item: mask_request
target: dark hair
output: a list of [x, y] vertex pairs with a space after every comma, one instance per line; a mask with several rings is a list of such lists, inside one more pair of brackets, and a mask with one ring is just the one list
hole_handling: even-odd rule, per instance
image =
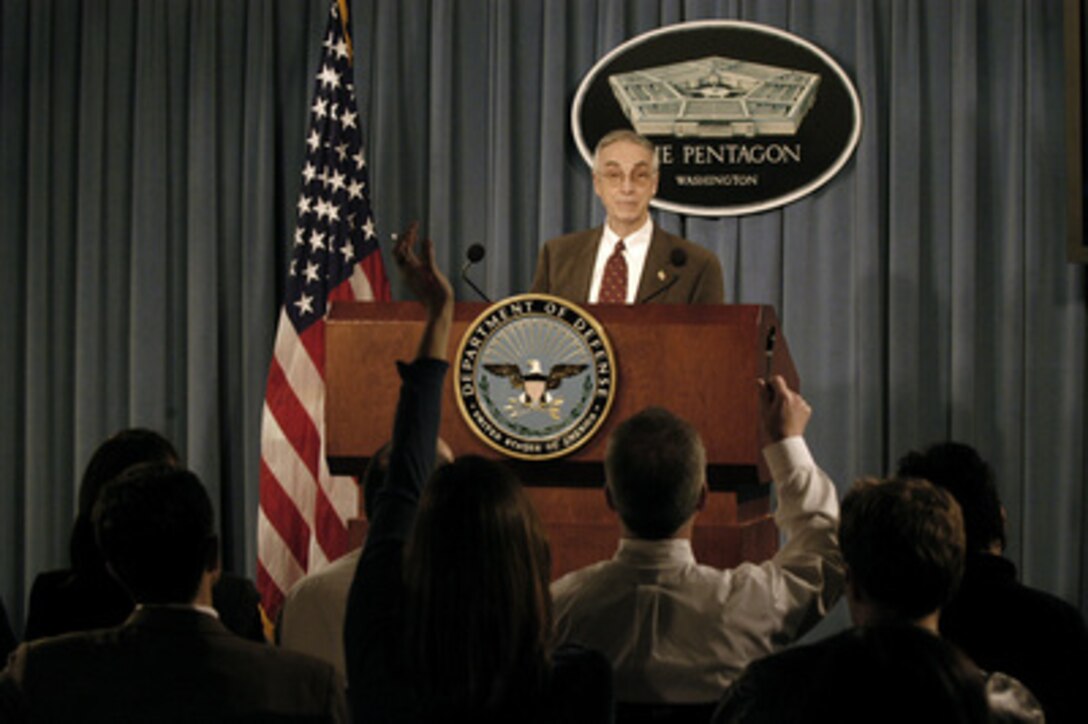
[[96, 572], [105, 565], [96, 545], [91, 517], [93, 508], [103, 488], [125, 470], [134, 465], [151, 462], [176, 465], [179, 457], [173, 445], [159, 433], [145, 428], [130, 428], [118, 432], [99, 445], [88, 462], [81, 479], [78, 496], [78, 508], [69, 543], [70, 560], [72, 569], [78, 572]]
[[201, 481], [190, 471], [158, 463], [151, 463], [131, 467], [102, 490], [93, 512], [94, 529], [104, 557], [113, 573], [138, 603], [190, 603], [196, 595], [203, 573], [216, 565], [216, 541], [211, 503]]
[[614, 506], [627, 527], [636, 535], [645, 539], [660, 539], [670, 537], [695, 513], [705, 481], [706, 456], [699, 434], [692, 425], [663, 408], [650, 407], [629, 418], [616, 427], [608, 441], [605, 464], [606, 479]]
[[965, 539], [962, 516], [958, 505], [950, 494], [924, 480], [894, 478], [884, 481], [869, 479], [858, 480], [842, 501], [840, 532], [840, 546], [854, 583], [862, 592], [888, 612], [907, 620], [918, 619], [942, 607], [953, 595], [963, 574], [965, 555]]
[[993, 469], [971, 446], [957, 442], [947, 442], [929, 446], [924, 452], [910, 451], [898, 461], [898, 476], [923, 478], [950, 492], [960, 505], [963, 513], [968, 550], [974, 552], [987, 549], [996, 541], [1004, 548], [1006, 541], [1001, 502], [996, 487]]
[[981, 671], [955, 647], [927, 629], [912, 625], [859, 626], [842, 635], [828, 654], [811, 673], [805, 710], [805, 721], [822, 722], [909, 724], [924, 722], [931, 724], [969, 724], [989, 722], [989, 711]]
[[550, 554], [544, 529], [531, 503], [515, 476], [501, 464], [467, 455], [437, 469], [424, 490], [415, 526], [405, 552], [404, 575], [407, 593], [407, 658], [431, 704], [446, 715], [456, 712], [485, 712], [510, 714], [516, 710], [531, 711], [543, 690], [549, 669], [552, 616], [549, 588]]

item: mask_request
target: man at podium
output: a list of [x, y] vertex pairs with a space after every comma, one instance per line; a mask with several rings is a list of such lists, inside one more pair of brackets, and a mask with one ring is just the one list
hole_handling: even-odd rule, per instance
[[721, 304], [724, 300], [722, 269], [717, 256], [696, 244], [662, 230], [653, 223], [649, 213], [649, 205], [658, 188], [659, 165], [654, 146], [649, 140], [631, 130], [622, 129], [609, 132], [598, 142], [594, 155], [593, 179], [595, 192], [605, 208], [606, 218], [603, 226], [548, 240], [541, 251], [531, 291], [556, 295], [578, 303], [672, 303]]

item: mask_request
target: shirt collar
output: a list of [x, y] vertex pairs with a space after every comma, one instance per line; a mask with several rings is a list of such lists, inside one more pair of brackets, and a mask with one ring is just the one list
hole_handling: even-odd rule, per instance
[[169, 610], [182, 611], [195, 611], [211, 617], [218, 620], [220, 617], [217, 611], [212, 607], [194, 604], [146, 604], [138, 603], [135, 607], [135, 611]]
[[610, 254], [617, 241], [622, 238], [627, 252], [632, 253], [648, 248], [652, 237], [653, 225], [652, 218], [648, 215], [645, 223], [636, 231], [625, 237], [621, 237], [613, 231], [606, 221], [604, 225], [601, 244]]
[[635, 566], [643, 567], [666, 568], [692, 564], [696, 562], [689, 538], [673, 538], [658, 540], [651, 540], [623, 537], [620, 541], [614, 559]]

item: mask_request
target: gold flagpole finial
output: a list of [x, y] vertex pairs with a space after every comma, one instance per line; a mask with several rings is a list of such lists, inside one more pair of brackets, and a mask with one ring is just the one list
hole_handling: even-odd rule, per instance
[[342, 29], [347, 45], [349, 56], [349, 60], [353, 60], [353, 52], [352, 41], [350, 31], [348, 0], [338, 0], [340, 18]]

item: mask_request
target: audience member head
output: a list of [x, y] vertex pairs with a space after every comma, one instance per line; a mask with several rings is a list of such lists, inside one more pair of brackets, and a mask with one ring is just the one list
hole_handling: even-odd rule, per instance
[[950, 492], [962, 509], [966, 532], [967, 550], [973, 552], [989, 550], [996, 547], [999, 553], [1006, 545], [1004, 511], [997, 491], [993, 469], [971, 446], [957, 442], [934, 444], [922, 452], [912, 451], [901, 458], [898, 464], [898, 476], [923, 478]]
[[72, 568], [78, 571], [95, 571], [101, 569], [103, 562], [95, 543], [91, 515], [95, 504], [104, 486], [131, 466], [143, 463], [160, 463], [176, 465], [179, 459], [177, 452], [171, 443], [159, 433], [143, 428], [131, 428], [120, 431], [100, 444], [93, 454], [84, 471], [79, 487], [77, 515], [70, 540], [70, 557]]
[[102, 553], [111, 571], [139, 604], [187, 604], [194, 601], [206, 573], [214, 573], [218, 566], [217, 539], [214, 532], [211, 502], [200, 480], [190, 471], [159, 463], [150, 463], [131, 467], [103, 489], [93, 511], [94, 530]]
[[[368, 521], [372, 520], [377, 493], [384, 486], [388, 471], [391, 443], [386, 443], [370, 459], [360, 481], [362, 492], [360, 501], [362, 509], [358, 512], [365, 516]], [[436, 467], [450, 463], [454, 458], [451, 447], [440, 437], [436, 446]]]
[[467, 710], [500, 712], [527, 705], [541, 692], [549, 664], [552, 617], [550, 592], [550, 553], [543, 526], [521, 484], [505, 466], [474, 456], [466, 456], [436, 469], [423, 493], [414, 529], [405, 551], [404, 575], [408, 598], [407, 655], [432, 703], [450, 711]]
[[841, 502], [840, 545], [847, 568], [848, 598], [855, 623], [864, 624], [893, 621], [922, 622], [933, 617], [955, 592], [963, 573], [965, 557], [965, 536], [961, 511], [950, 494], [924, 480], [894, 478], [886, 480], [864, 479], [857, 482]]
[[976, 666], [953, 646], [932, 632], [913, 625], [860, 626], [843, 635], [838, 645], [812, 674], [811, 693], [805, 707], [805, 721], [818, 722], [909, 724], [924, 722], [931, 724], [968, 724], [989, 722], [989, 713], [982, 676]]
[[606, 488], [610, 502], [631, 534], [644, 539], [662, 539], [672, 537], [692, 518], [705, 501], [706, 479], [706, 455], [700, 436], [692, 425], [660, 407], [650, 407], [622, 422], [613, 432], [608, 441], [605, 464]]

